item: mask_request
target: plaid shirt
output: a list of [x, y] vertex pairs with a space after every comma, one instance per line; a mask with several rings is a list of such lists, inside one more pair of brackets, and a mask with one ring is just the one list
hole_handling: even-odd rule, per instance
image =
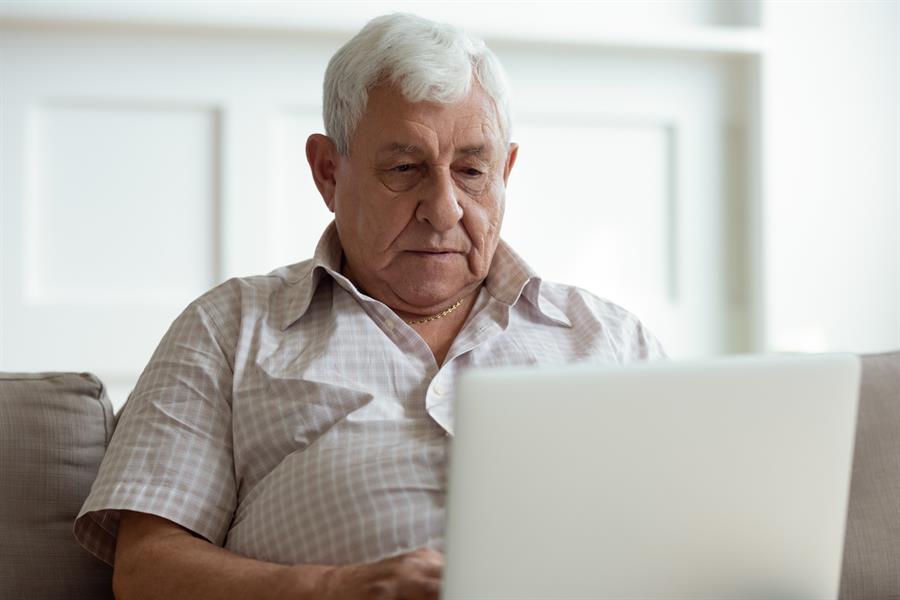
[[284, 564], [337, 564], [372, 561], [426, 545], [441, 550], [445, 508], [447, 443], [453, 431], [454, 380], [460, 372], [471, 367], [587, 361], [619, 363], [663, 356], [661, 347], [630, 312], [575, 287], [541, 281], [504, 241], [499, 244], [489, 273], [469, 317], [440, 366], [420, 336], [384, 304], [363, 294], [340, 271], [341, 247], [333, 222], [322, 236], [313, 259], [260, 276], [229, 280], [194, 301], [174, 322], [148, 364], [124, 408], [97, 478], [74, 525], [75, 537], [92, 553], [112, 564], [120, 509], [161, 516], [241, 555]]

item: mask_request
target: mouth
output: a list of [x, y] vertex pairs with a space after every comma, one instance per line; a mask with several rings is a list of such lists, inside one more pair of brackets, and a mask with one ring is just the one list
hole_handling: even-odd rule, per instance
[[418, 249], [412, 249], [407, 251], [416, 254], [422, 254], [426, 255], [433, 254], [457, 254], [462, 252], [456, 249], [448, 248], [420, 248]]
[[408, 250], [407, 253], [413, 256], [426, 259], [440, 259], [449, 258], [460, 255], [462, 251], [451, 249], [436, 249], [431, 248], [425, 249]]

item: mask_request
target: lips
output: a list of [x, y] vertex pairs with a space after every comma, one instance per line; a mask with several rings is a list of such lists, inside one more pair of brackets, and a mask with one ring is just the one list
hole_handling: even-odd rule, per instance
[[415, 249], [406, 251], [406, 255], [422, 261], [439, 262], [453, 261], [464, 255], [461, 251], [449, 249], [441, 249], [429, 248], [427, 249]]

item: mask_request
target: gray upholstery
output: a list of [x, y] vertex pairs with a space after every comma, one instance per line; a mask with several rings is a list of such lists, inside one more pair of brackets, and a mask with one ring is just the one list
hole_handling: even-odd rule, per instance
[[112, 407], [99, 380], [90, 374], [58, 373], [28, 374], [0, 373], [0, 516], [0, 598], [7, 600], [101, 600], [111, 597], [111, 568], [85, 552], [71, 534], [73, 521], [91, 487], [114, 426]]
[[840, 598], [844, 600], [900, 600], [900, 352], [864, 356], [860, 401], [849, 505]]

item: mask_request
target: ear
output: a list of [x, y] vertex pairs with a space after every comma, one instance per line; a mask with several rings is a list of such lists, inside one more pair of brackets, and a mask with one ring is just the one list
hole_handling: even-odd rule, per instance
[[337, 166], [338, 155], [335, 144], [331, 138], [321, 134], [311, 134], [308, 139], [306, 145], [306, 156], [316, 185], [328, 209], [333, 213], [335, 209], [335, 201], [336, 183], [335, 174]]
[[504, 186], [508, 185], [508, 179], [517, 158], [518, 150], [518, 144], [514, 143], [510, 143], [503, 174]]

